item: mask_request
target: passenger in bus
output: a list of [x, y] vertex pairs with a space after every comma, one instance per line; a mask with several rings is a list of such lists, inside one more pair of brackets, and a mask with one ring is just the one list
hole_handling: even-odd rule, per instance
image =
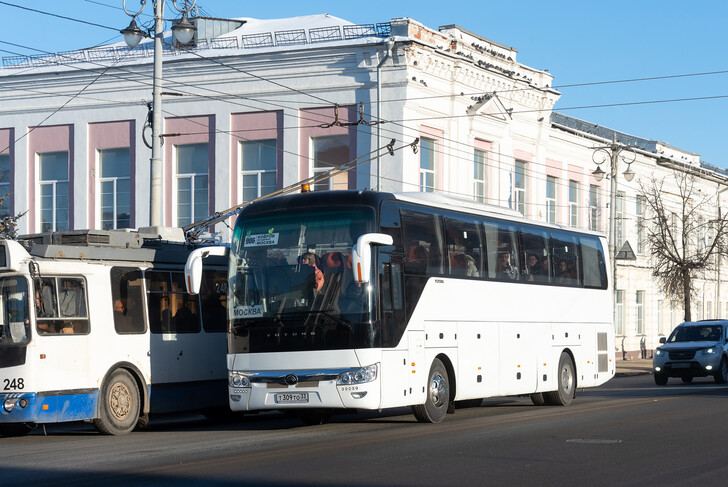
[[133, 327], [130, 318], [127, 314], [127, 307], [121, 299], [116, 299], [113, 303], [113, 310], [115, 330], [118, 332], [128, 332], [133, 330]]
[[409, 248], [407, 263], [406, 264], [406, 271], [409, 273], [423, 275], [427, 274], [428, 264], [428, 251], [423, 245], [416, 245]]
[[315, 288], [318, 292], [323, 287], [324, 283], [324, 277], [322, 272], [316, 264], [316, 257], [314, 253], [310, 252], [305, 252], [307, 253], [302, 254], [299, 260], [302, 266], [306, 266], [313, 267], [315, 280]]
[[511, 260], [511, 256], [510, 252], [502, 252], [499, 254], [498, 269], [498, 274], [501, 279], [505, 279], [514, 280], [518, 279], [519, 275], [518, 269], [512, 265]]
[[568, 268], [568, 263], [564, 260], [562, 260], [557, 263], [556, 270], [556, 277], [555, 282], [563, 284], [571, 283], [571, 274]]
[[467, 254], [461, 252], [459, 253], [453, 253], [450, 258], [451, 264], [451, 275], [455, 276], [476, 277], [480, 275], [474, 258]]
[[534, 254], [530, 254], [528, 258], [529, 274], [528, 280], [532, 282], [544, 281], [547, 274], [541, 263], [539, 261], [538, 257]]

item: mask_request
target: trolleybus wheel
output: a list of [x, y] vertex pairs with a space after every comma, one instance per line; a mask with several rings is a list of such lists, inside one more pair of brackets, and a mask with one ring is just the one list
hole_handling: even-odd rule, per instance
[[443, 420], [448, 410], [450, 398], [450, 391], [448, 375], [444, 366], [439, 359], [435, 359], [432, 365], [429, 373], [426, 391], [426, 399], [424, 405], [412, 405], [412, 411], [414, 415], [419, 422], [432, 423], [438, 423]]
[[0, 424], [0, 436], [9, 437], [14, 437], [23, 436], [29, 433], [32, 429], [36, 428], [34, 423], [7, 423], [5, 424]]
[[576, 383], [576, 377], [575, 370], [572, 359], [566, 352], [562, 352], [557, 371], [557, 378], [558, 388], [556, 391], [544, 392], [543, 396], [546, 403], [552, 405], [567, 406], [571, 404], [574, 398]]
[[103, 434], [116, 435], [126, 434], [132, 431], [138, 422], [140, 409], [139, 391], [133, 378], [125, 369], [116, 369], [102, 387], [99, 402], [99, 417], [93, 420], [95, 428]]
[[723, 357], [717, 371], [714, 376], [715, 383], [722, 384], [728, 382], [728, 362], [725, 357]]
[[657, 385], [666, 385], [668, 381], [668, 379], [667, 375], [659, 373], [654, 373], [654, 380]]

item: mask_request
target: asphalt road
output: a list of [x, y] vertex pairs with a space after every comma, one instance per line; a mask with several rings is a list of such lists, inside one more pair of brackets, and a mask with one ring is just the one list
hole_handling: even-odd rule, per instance
[[118, 437], [100, 436], [87, 424], [57, 425], [37, 429], [23, 438], [0, 438], [0, 485], [197, 485], [346, 486], [505, 485], [610, 485], [725, 485], [728, 474], [725, 440], [728, 436], [728, 386], [720, 386], [707, 379], [696, 379], [692, 385], [673, 380], [665, 387], [655, 386], [650, 375], [616, 378], [600, 388], [580, 391], [571, 407], [534, 407], [528, 398], [487, 399], [480, 407], [458, 410], [439, 425], [418, 424], [406, 409], [334, 416], [328, 425], [303, 428], [297, 419], [274, 413], [247, 416], [235, 423], [214, 424], [197, 417], [167, 417], [153, 419], [153, 430]]

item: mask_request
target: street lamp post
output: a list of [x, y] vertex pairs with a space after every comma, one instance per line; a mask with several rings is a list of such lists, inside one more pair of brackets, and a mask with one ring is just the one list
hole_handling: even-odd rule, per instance
[[[135, 19], [145, 8], [147, 0], [140, 0], [141, 7], [139, 11], [133, 14], [126, 9], [126, 0], [123, 0], [123, 9], [132, 19], [130, 25], [121, 31], [128, 46], [132, 49], [138, 45], [143, 37], [154, 37], [152, 115], [152, 155], [150, 161], [150, 226], [161, 226], [163, 202], [162, 193], [162, 177], [163, 173], [162, 156], [162, 133], [163, 129], [162, 118], [162, 62], [163, 48], [162, 44], [164, 32], [163, 23], [164, 0], [152, 0], [154, 8], [154, 30], [150, 32], [145, 32], [137, 26]], [[171, 29], [177, 43], [181, 45], [187, 44], [193, 39], [195, 27], [187, 19], [187, 13], [195, 8], [196, 0], [189, 2], [185, 0], [182, 8], [176, 7], [177, 0], [173, 0], [174, 7], [183, 14], [182, 19]]]
[[[636, 153], [623, 144], [617, 142], [615, 133], [612, 143], [608, 145], [594, 148], [593, 160], [597, 167], [592, 173], [593, 177], [598, 181], [601, 181], [607, 173], [600, 166], [609, 160], [610, 196], [609, 232], [608, 237], [609, 253], [611, 261], [612, 270], [613, 300], [616, 301], [617, 285], [617, 269], [616, 258], [618, 252], [616, 238], [616, 206], [618, 166], [620, 161], [627, 163], [627, 170], [622, 174], [627, 182], [631, 182], [636, 174], [631, 169], [631, 164], [636, 160]], [[614, 308], [616, 313], [616, 305]]]

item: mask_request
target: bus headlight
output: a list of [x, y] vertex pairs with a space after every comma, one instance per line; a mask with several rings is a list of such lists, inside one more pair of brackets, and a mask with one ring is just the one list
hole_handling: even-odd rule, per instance
[[337, 381], [337, 385], [361, 384], [374, 381], [377, 378], [378, 364], [368, 366], [354, 369], [339, 374]]
[[251, 386], [250, 380], [248, 376], [235, 372], [229, 372], [229, 382], [230, 386], [240, 388], [247, 388]]

